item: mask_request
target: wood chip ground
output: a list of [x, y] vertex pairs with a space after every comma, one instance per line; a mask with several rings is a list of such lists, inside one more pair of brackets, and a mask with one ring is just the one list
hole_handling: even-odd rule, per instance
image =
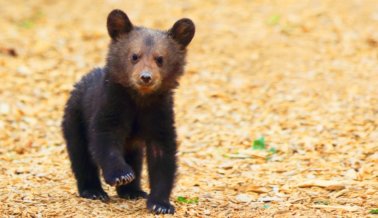
[[[144, 199], [133, 202], [118, 198], [112, 188], [104, 186], [113, 199], [109, 204], [78, 198], [60, 130], [60, 125], [64, 104], [75, 81], [95, 66], [103, 66], [109, 40], [105, 27], [106, 17], [112, 8], [124, 9], [135, 24], [167, 30], [179, 17], [191, 17], [197, 25], [197, 33], [189, 49], [187, 71], [176, 94], [176, 114], [180, 148], [178, 155], [180, 161], [179, 177], [171, 199], [177, 210], [175, 217], [368, 217], [370, 210], [378, 208], [378, 0], [372, 0], [296, 0], [175, 1], [171, 0], [127, 1], [109, 0], [97, 1], [0, 0], [0, 7], [0, 217], [154, 217], [146, 211]], [[252, 143], [262, 135], [268, 147], [264, 150], [253, 150]], [[187, 204], [177, 201], [178, 196], [198, 199], [198, 203]]]

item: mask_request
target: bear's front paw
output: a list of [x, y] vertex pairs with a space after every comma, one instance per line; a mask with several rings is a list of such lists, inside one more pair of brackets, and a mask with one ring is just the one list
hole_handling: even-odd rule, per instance
[[135, 175], [133, 171], [130, 168], [129, 170], [125, 169], [125, 170], [116, 171], [108, 172], [104, 172], [104, 178], [106, 183], [112, 186], [119, 186], [128, 184], [134, 180], [135, 179]]
[[147, 203], [147, 207], [150, 212], [157, 214], [174, 214], [175, 210], [174, 206], [173, 206], [168, 202], [163, 202], [150, 199], [148, 199]]

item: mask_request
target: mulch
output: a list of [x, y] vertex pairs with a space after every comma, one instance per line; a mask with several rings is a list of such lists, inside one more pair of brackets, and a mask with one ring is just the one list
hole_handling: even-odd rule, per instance
[[[51, 1], [43, 0], [27, 1], [0, 1], [0, 79], [0, 215], [6, 217], [152, 217], [145, 208], [145, 200], [129, 201], [118, 198], [111, 187], [103, 185], [113, 199], [108, 204], [79, 198], [69, 164], [60, 128], [64, 104], [74, 83], [94, 66], [103, 66], [109, 40], [105, 24], [106, 16], [112, 8], [120, 8], [126, 11], [133, 23], [159, 29], [168, 29], [180, 17], [191, 17], [198, 27], [195, 39], [189, 47], [187, 70], [176, 93], [176, 114], [179, 149], [179, 177], [171, 199], [176, 208], [176, 217], [360, 217], [375, 216], [370, 213], [378, 207], [378, 6], [377, 0], [314, 1], [272, 0], [241, 1], [177, 1], [147, 0], [142, 2], [109, 0], [105, 1]], [[143, 186], [148, 190], [145, 171]]]

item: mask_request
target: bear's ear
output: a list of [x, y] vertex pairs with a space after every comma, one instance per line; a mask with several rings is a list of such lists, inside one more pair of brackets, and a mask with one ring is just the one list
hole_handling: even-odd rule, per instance
[[169, 36], [171, 36], [174, 40], [185, 48], [191, 41], [193, 39], [195, 32], [195, 26], [193, 22], [189, 19], [188, 18], [185, 18], [178, 20], [168, 32]]
[[111, 11], [107, 19], [107, 26], [108, 32], [111, 38], [114, 40], [122, 34], [126, 34], [132, 30], [133, 26], [128, 17], [122, 10], [116, 9], [112, 11]]

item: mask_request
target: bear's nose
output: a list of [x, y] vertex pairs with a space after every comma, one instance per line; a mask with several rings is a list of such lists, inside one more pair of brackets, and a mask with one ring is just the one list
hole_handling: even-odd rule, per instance
[[152, 79], [151, 73], [147, 72], [142, 72], [142, 74], [140, 76], [141, 80], [146, 84], [150, 83]]

